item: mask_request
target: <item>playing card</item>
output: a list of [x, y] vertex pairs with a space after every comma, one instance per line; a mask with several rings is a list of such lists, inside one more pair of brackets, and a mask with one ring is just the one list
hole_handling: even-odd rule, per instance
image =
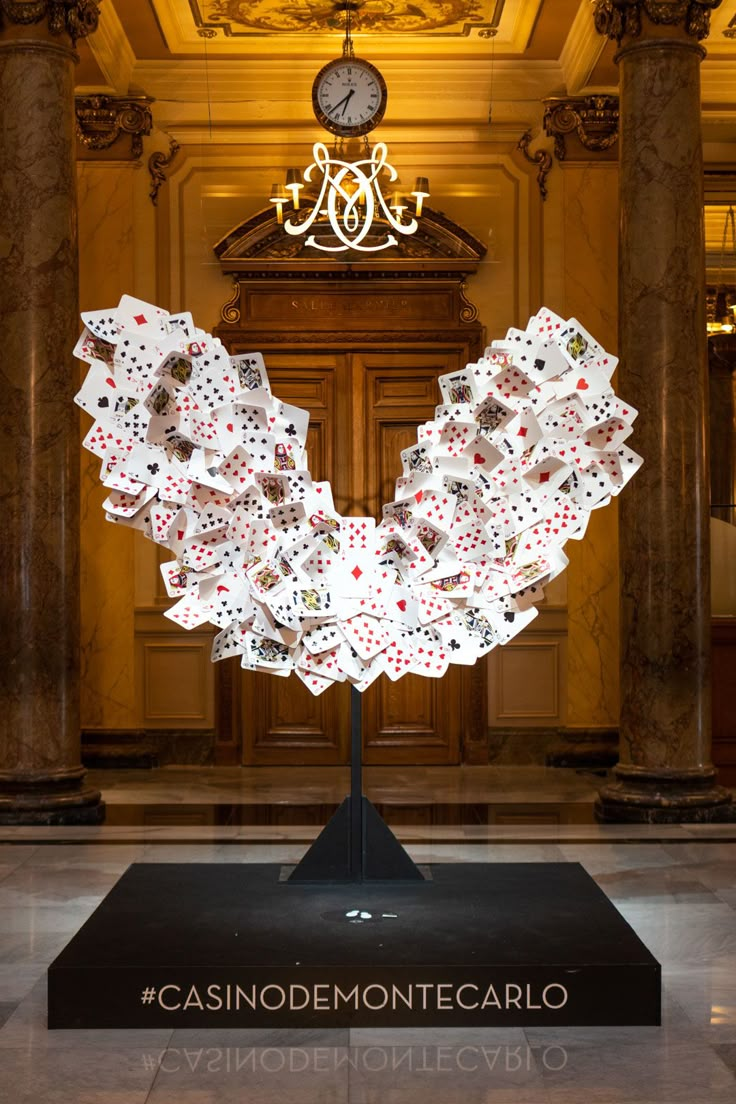
[[169, 609], [164, 611], [164, 616], [186, 629], [191, 630], [209, 621], [209, 608], [206, 603], [202, 603], [197, 596], [186, 594], [173, 606]]
[[585, 364], [598, 358], [603, 352], [602, 348], [589, 333], [576, 319], [572, 318], [566, 322], [557, 336], [557, 342], [563, 354], [573, 367]]
[[366, 614], [359, 614], [339, 624], [343, 634], [361, 659], [368, 660], [382, 651], [388, 641], [387, 634], [376, 617]]
[[433, 470], [433, 466], [429, 448], [424, 445], [416, 445], [401, 451], [400, 455], [402, 463], [404, 475], [407, 476], [417, 472], [430, 474]]
[[459, 371], [438, 377], [438, 381], [445, 403], [454, 405], [475, 404], [478, 400], [477, 386], [475, 376], [472, 370]]

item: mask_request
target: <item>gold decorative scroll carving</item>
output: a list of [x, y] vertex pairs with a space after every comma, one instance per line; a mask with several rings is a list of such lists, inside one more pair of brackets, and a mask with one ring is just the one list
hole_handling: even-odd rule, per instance
[[539, 149], [532, 154], [528, 151], [532, 140], [532, 133], [529, 129], [522, 136], [517, 144], [517, 148], [529, 163], [537, 165], [537, 181], [542, 200], [547, 198], [546, 178], [553, 165], [552, 157], [546, 149]]
[[155, 152], [149, 157], [148, 168], [151, 178], [152, 186], [149, 196], [154, 206], [156, 206], [160, 188], [167, 179], [165, 169], [169, 168], [180, 148], [179, 143], [171, 137], [168, 154], [161, 151]]
[[587, 96], [549, 97], [544, 99], [545, 110], [543, 122], [545, 133], [554, 139], [554, 153], [559, 161], [564, 161], [567, 155], [566, 137], [574, 133], [585, 150], [592, 152], [602, 152], [612, 147], [618, 139], [619, 105], [618, 95], [588, 95]]
[[699, 40], [706, 38], [710, 30], [710, 12], [720, 6], [721, 0], [597, 0], [594, 15], [596, 31], [621, 43], [623, 36], [638, 37], [642, 32], [642, 15], [646, 16], [654, 25], [681, 26], [687, 34]]
[[140, 158], [143, 148], [143, 136], [150, 134], [152, 127], [152, 116], [148, 98], [133, 98], [102, 95], [75, 98], [76, 129], [77, 137], [87, 151], [109, 150], [122, 135], [130, 135], [130, 158], [136, 161]]
[[74, 44], [78, 39], [88, 36], [97, 29], [99, 14], [98, 0], [0, 0], [0, 32], [6, 24], [31, 26], [47, 20], [49, 31], [56, 35], [66, 33]]

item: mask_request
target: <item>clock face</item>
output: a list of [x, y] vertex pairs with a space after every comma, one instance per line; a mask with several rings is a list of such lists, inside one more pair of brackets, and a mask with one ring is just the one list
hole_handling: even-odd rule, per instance
[[317, 74], [313, 86], [313, 108], [317, 119], [323, 127], [338, 135], [345, 136], [356, 136], [364, 134], [373, 129], [381, 120], [385, 111], [387, 99], [387, 91], [385, 82], [379, 71], [369, 62], [355, 58], [340, 58], [329, 63]]

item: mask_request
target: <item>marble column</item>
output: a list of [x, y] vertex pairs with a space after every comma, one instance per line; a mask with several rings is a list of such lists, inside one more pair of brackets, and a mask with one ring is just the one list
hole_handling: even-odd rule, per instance
[[21, 3], [0, 0], [0, 209], [4, 213], [0, 233], [0, 337], [0, 441], [2, 472], [2, 637], [0, 663], [0, 824], [98, 823], [105, 815], [99, 792], [85, 784], [80, 758], [79, 701], [79, 471], [78, 416], [73, 401], [78, 373], [72, 353], [78, 331], [74, 100], [75, 40], [96, 27], [97, 7], [91, 0]]
[[720, 0], [599, 0], [595, 15], [597, 30], [617, 39], [620, 83], [619, 392], [640, 411], [632, 441], [645, 463], [620, 498], [621, 652], [620, 761], [613, 781], [601, 789], [596, 815], [603, 821], [683, 822], [731, 818], [730, 794], [717, 786], [711, 760], [709, 493], [707, 446], [707, 378], [703, 220], [703, 178], [699, 80], [710, 11]]

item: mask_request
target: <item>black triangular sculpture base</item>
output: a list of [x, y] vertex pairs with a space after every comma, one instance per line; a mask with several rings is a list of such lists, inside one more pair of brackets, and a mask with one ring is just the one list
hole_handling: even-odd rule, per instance
[[351, 690], [351, 793], [344, 800], [310, 848], [288, 878], [288, 882], [356, 882], [390, 880], [413, 881], [426, 880], [370, 801], [362, 795], [362, 701], [360, 692], [353, 686]]
[[[347, 796], [287, 880], [303, 882], [359, 882], [373, 880], [399, 880], [408, 881], [425, 880], [419, 870], [370, 801], [362, 795], [359, 799], [358, 818], [353, 817], [352, 796]], [[355, 838], [356, 827], [359, 834], [357, 845]]]

